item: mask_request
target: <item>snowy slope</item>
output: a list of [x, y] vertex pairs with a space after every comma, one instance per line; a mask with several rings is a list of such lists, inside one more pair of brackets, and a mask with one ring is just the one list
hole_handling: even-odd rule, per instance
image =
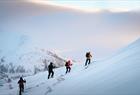
[[[52, 62], [57, 66], [55, 67], [60, 67], [64, 65], [65, 61], [65, 60], [53, 52], [50, 51], [43, 47], [39, 47], [39, 46], [32, 42], [32, 38], [28, 35], [24, 35], [23, 33], [17, 32], [0, 32], [0, 42], [1, 46], [0, 47], [0, 79], [3, 79], [3, 77], [14, 77], [19, 75], [23, 75], [23, 73], [28, 73], [31, 75], [32, 74], [36, 73], [45, 69], [45, 65], [47, 68], [47, 65], [51, 62]], [[22, 74], [14, 74], [16, 73], [22, 73]], [[44, 44], [46, 44], [45, 42]]]
[[[23, 95], [139, 95], [140, 93], [139, 89], [140, 89], [140, 63], [140, 59], [139, 61], [140, 55], [140, 39], [138, 39], [138, 40], [127, 47], [124, 48], [111, 58], [103, 61], [101, 61], [93, 62], [86, 70], [83, 66], [83, 64], [74, 64], [72, 70], [71, 74], [64, 75], [65, 71], [65, 68], [63, 67], [55, 70], [55, 77], [52, 79], [47, 80], [47, 72], [43, 72], [35, 75], [34, 76], [24, 77], [27, 81], [25, 92]], [[17, 80], [14, 81], [10, 83], [4, 84], [4, 86], [0, 87], [0, 91], [1, 91], [0, 95], [18, 95], [18, 89]]]
[[94, 62], [89, 68], [84, 71], [80, 72], [76, 72], [80, 74], [74, 75], [72, 73], [72, 75], [68, 77], [72, 77], [71, 79], [67, 80], [60, 85], [59, 85], [54, 89], [56, 90], [48, 95], [55, 95], [57, 92], [57, 95], [139, 95], [140, 93], [139, 89], [140, 89], [140, 66], [140, 59], [139, 61], [140, 55], [140, 39], [138, 39], [138, 40], [122, 50], [123, 51], [118, 52], [118, 54], [110, 59], [106, 60], [106, 61], [98, 63], [98, 62], [94, 64]]
[[[17, 62], [15, 62], [16, 61], [19, 59], [23, 59], [28, 56], [29, 58], [29, 56], [38, 55], [38, 56], [41, 55], [47, 55], [45, 56], [49, 55], [55, 57], [59, 59], [59, 56], [58, 56], [54, 53], [50, 51], [49, 52], [46, 48], [40, 47], [38, 47], [40, 46], [35, 44], [37, 43], [33, 43], [32, 38], [28, 35], [24, 35], [24, 33], [16, 32], [0, 32], [0, 45], [1, 43], [0, 52], [0, 58], [2, 58], [7, 62], [5, 63], [10, 63], [10, 61], [14, 61], [14, 62], [15, 65], [16, 64], [20, 64]], [[45, 41], [44, 44], [46, 44]]]

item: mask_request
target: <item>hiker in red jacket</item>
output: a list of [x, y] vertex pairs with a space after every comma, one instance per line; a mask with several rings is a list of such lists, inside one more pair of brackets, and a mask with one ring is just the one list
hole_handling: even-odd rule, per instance
[[68, 60], [65, 65], [66, 67], [66, 74], [71, 71], [71, 67], [72, 65], [70, 60]]

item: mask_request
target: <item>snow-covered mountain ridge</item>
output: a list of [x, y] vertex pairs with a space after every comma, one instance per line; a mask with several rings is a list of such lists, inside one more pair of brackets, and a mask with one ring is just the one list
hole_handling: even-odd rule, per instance
[[[139, 95], [140, 93], [139, 89], [140, 89], [140, 63], [140, 59], [139, 61], [140, 55], [140, 40], [138, 40], [118, 52], [116, 55], [112, 56], [112, 58], [104, 60], [105, 61], [94, 61], [89, 65], [87, 69], [85, 69], [84, 64], [75, 64], [72, 66], [72, 70], [70, 74], [65, 75], [65, 69], [64, 67], [56, 69], [55, 72], [55, 77], [52, 79], [47, 80], [47, 72], [42, 72], [37, 74], [33, 76], [25, 77], [25, 78], [27, 82], [25, 90], [24, 95]], [[1, 95], [13, 95], [18, 94], [17, 90], [18, 90], [17, 80], [7, 84], [4, 84], [0, 89], [2, 93]], [[9, 87], [9, 84], [12, 85]]]
[[[1, 45], [0, 50], [0, 76], [1, 76], [0, 78], [2, 78], [6, 76], [8, 77], [8, 74], [23, 73], [28, 73], [33, 74], [47, 69], [47, 65], [51, 62], [52, 62], [58, 67], [64, 66], [65, 60], [66, 59], [64, 59], [56, 54], [56, 53], [50, 51], [42, 47], [39, 47], [39, 45], [35, 45], [35, 42], [33, 45], [31, 37], [28, 36], [30, 35], [25, 35], [21, 33], [11, 32], [0, 32], [0, 41]], [[36, 47], [34, 46], [38, 46], [38, 48]], [[45, 41], [44, 44], [46, 44]]]

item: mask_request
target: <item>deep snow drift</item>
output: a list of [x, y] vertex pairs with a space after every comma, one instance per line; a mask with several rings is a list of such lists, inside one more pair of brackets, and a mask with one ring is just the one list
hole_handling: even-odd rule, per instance
[[[25, 77], [26, 81], [27, 81], [23, 95], [140, 95], [140, 73], [140, 59], [139, 61], [140, 55], [140, 39], [138, 39], [138, 40], [121, 50], [115, 55], [103, 61], [93, 61], [91, 65], [86, 69], [84, 68], [83, 63], [78, 63], [73, 65], [72, 72], [66, 75], [65, 74], [65, 68], [63, 67], [55, 70], [55, 77], [52, 79], [47, 80], [47, 72], [43, 72], [35, 75], [33, 76]], [[0, 95], [18, 95], [18, 89], [17, 80], [4, 84], [4, 86], [0, 87]]]

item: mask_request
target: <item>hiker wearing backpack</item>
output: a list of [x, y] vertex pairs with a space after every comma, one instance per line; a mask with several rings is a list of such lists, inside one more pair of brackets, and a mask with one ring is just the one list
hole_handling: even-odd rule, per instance
[[86, 59], [85, 66], [89, 65], [91, 62], [91, 58], [92, 56], [90, 52], [87, 52], [86, 55]]
[[55, 67], [51, 61], [50, 64], [48, 67], [48, 80], [50, 77], [50, 75], [52, 79], [54, 75], [54, 71], [53, 70]]
[[26, 80], [23, 80], [23, 78], [21, 76], [19, 82], [18, 80], [19, 88], [19, 95], [21, 95], [21, 92], [24, 92], [24, 83], [26, 83]]
[[70, 60], [69, 60], [68, 61], [67, 60], [65, 65], [66, 69], [66, 74], [71, 71], [71, 67], [72, 65]]

